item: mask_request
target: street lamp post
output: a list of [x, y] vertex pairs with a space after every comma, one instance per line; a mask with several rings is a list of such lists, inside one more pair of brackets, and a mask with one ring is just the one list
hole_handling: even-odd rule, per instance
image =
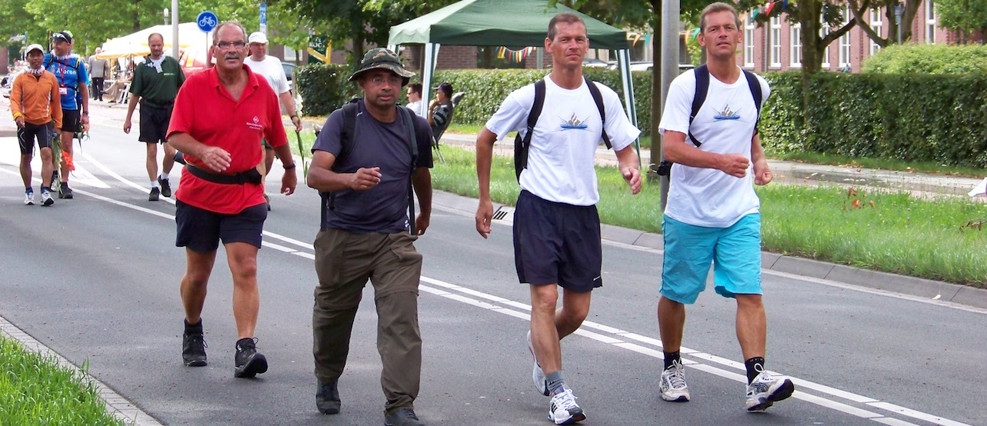
[[902, 41], [902, 25], [903, 5], [900, 3], [896, 3], [894, 7], [894, 13], [896, 17], [897, 29], [897, 44], [901, 45]]

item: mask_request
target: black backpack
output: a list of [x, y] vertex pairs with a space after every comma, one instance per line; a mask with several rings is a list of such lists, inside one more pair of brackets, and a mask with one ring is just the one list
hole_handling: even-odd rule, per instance
[[[519, 182], [521, 172], [527, 167], [528, 152], [534, 128], [541, 113], [545, 98], [546, 86], [544, 79], [535, 82], [535, 97], [534, 102], [528, 116], [526, 131], [523, 139], [519, 131], [514, 142], [514, 157], [516, 177]], [[606, 118], [602, 95], [596, 84], [584, 76], [584, 80], [587, 85], [600, 113], [602, 124], [602, 137], [608, 149], [612, 149], [612, 144], [606, 132], [605, 127]]]
[[[689, 119], [690, 129], [688, 132], [688, 137], [697, 148], [703, 144], [691, 133], [691, 124], [705, 101], [708, 91], [710, 75], [707, 65], [704, 64], [694, 69], [696, 81], [696, 86]], [[757, 120], [755, 125], [754, 134], [758, 134], [758, 126], [762, 103], [762, 95], [761, 86], [755, 74], [742, 69], [744, 76], [746, 79], [757, 109]], [[658, 176], [668, 176], [670, 173], [672, 162], [666, 160], [662, 160], [657, 169]]]
[[[337, 158], [342, 157], [350, 146], [357, 141], [357, 129], [356, 122], [359, 110], [358, 99], [353, 99], [341, 108], [344, 123], [341, 138], [341, 151]], [[411, 155], [411, 175], [415, 172], [419, 154], [417, 140], [413, 118], [415, 114], [409, 109], [403, 106], [397, 106], [398, 119], [403, 121], [408, 134], [409, 148]], [[334, 209], [335, 193], [329, 192], [319, 192], [322, 199], [321, 217], [322, 225], [328, 222], [328, 211]], [[409, 232], [415, 235], [415, 214], [414, 193], [411, 176], [409, 175], [408, 186], [409, 223]]]

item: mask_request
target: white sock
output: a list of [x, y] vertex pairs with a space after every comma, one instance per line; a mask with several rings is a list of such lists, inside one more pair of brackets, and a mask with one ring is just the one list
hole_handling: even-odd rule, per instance
[[162, 172], [159, 176], [160, 179], [163, 180], [169, 180], [169, 173], [166, 173]]
[[158, 182], [156, 180], [152, 180], [151, 183], [151, 188], [158, 188]]

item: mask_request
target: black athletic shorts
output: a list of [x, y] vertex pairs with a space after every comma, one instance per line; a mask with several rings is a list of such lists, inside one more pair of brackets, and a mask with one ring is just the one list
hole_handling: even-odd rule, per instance
[[24, 155], [32, 154], [35, 140], [37, 140], [39, 148], [51, 148], [53, 128], [53, 124], [49, 123], [41, 125], [37, 125], [25, 122], [24, 128], [17, 128], [17, 135], [21, 154]]
[[516, 268], [520, 282], [535, 285], [557, 284], [567, 289], [579, 292], [588, 292], [602, 285], [602, 247], [599, 215], [596, 206], [579, 206], [543, 200], [527, 191], [522, 191], [519, 196], [514, 214], [513, 229]]

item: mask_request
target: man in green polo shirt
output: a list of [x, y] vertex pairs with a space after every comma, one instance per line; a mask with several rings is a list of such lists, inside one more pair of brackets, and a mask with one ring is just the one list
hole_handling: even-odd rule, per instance
[[[130, 89], [131, 94], [126, 118], [123, 128], [124, 132], [130, 134], [132, 116], [138, 102], [141, 104], [139, 141], [146, 143], [146, 167], [151, 186], [148, 201], [157, 201], [160, 195], [170, 198], [172, 192], [169, 181], [169, 174], [174, 164], [175, 149], [166, 143], [166, 135], [172, 112], [173, 105], [179, 89], [186, 79], [179, 62], [175, 59], [164, 55], [163, 35], [153, 32], [148, 38], [148, 46], [151, 54], [145, 57], [143, 63], [136, 66]], [[160, 176], [157, 169], [157, 143], [162, 143], [165, 151]]]

